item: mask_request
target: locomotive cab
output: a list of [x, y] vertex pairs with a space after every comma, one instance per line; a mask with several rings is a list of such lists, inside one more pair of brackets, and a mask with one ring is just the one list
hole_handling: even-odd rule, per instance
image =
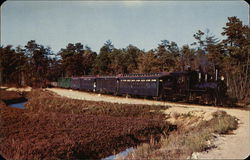
[[168, 75], [163, 77], [162, 77], [160, 81], [162, 82], [160, 86], [161, 90], [161, 92], [163, 99], [174, 100], [181, 99], [186, 96], [187, 91], [189, 88], [189, 78], [186, 72], [173, 72]]

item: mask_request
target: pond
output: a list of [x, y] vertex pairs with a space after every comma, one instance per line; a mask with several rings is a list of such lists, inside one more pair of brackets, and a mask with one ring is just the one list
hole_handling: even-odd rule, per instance
[[134, 150], [134, 149], [135, 148], [131, 147], [127, 149], [126, 150], [119, 153], [115, 155], [112, 155], [108, 157], [101, 159], [104, 160], [114, 160], [118, 157], [124, 157], [128, 155], [129, 153], [130, 152]]
[[25, 108], [24, 104], [25, 106], [26, 102], [23, 102], [19, 103], [11, 104], [8, 106], [16, 108], [24, 109]]

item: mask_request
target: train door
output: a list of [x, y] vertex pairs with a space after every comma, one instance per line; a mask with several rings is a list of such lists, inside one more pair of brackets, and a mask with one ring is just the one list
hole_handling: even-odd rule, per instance
[[163, 77], [158, 80], [159, 82], [158, 89], [159, 87], [158, 92], [158, 94], [160, 99], [165, 100], [170, 99], [170, 98], [173, 94], [173, 92], [174, 80], [172, 76], [167, 76]]

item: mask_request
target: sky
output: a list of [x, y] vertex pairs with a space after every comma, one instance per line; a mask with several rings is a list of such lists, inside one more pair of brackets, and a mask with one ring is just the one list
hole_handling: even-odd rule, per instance
[[193, 34], [200, 30], [204, 31], [207, 29], [219, 39], [223, 39], [221, 33], [227, 21], [227, 17], [236, 16], [242, 20], [244, 24], [249, 24], [249, 5], [244, 1], [238, 0], [232, 1], [19, 1], [12, 1], [10, 0], [1, 5], [1, 45], [5, 46], [10, 44], [16, 47], [19, 45], [23, 47], [31, 40], [35, 40], [39, 44], [50, 47], [55, 54], [62, 48], [66, 47], [68, 43], [75, 43], [80, 42], [84, 45], [88, 45], [92, 50], [98, 53], [100, 49], [107, 40], [111, 40], [116, 48], [124, 48], [131, 44], [146, 51], [157, 47], [161, 40], [167, 40], [176, 42], [180, 47], [186, 44], [190, 44], [194, 42]]

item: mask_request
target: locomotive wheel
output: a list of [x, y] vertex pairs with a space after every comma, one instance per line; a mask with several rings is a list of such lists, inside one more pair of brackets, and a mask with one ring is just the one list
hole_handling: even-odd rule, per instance
[[188, 98], [187, 102], [189, 103], [193, 103], [194, 101], [195, 93], [190, 92]]
[[200, 103], [207, 105], [209, 104], [209, 95], [207, 94], [202, 94], [201, 98], [201, 102]]

